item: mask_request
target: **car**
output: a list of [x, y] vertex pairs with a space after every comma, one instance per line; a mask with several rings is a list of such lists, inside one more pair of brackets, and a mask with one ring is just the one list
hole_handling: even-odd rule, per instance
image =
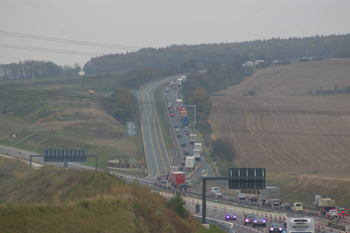
[[189, 132], [189, 127], [186, 126], [184, 129], [185, 132]]
[[252, 202], [257, 202], [258, 200], [258, 196], [256, 195], [250, 195], [249, 200]]
[[185, 184], [179, 184], [178, 188], [181, 190], [185, 189], [183, 190], [187, 191], [187, 188], [190, 187], [189, 185]]
[[333, 209], [331, 209], [330, 211], [329, 209], [328, 215], [327, 215], [329, 219], [333, 219], [338, 218], [338, 211]]
[[179, 128], [175, 128], [175, 132], [180, 132], [180, 129]]
[[189, 151], [186, 147], [184, 150], [184, 155], [189, 155]]
[[256, 214], [252, 214], [253, 213], [249, 214], [245, 214], [244, 217], [244, 225], [251, 224], [253, 224], [254, 219], [257, 217]]
[[273, 201], [271, 200], [267, 200], [265, 203], [265, 205], [270, 206], [275, 205]]
[[246, 198], [245, 194], [243, 193], [239, 193], [237, 198], [240, 200], [245, 200]]
[[164, 177], [162, 177], [160, 181], [160, 183], [167, 183], [167, 179]]
[[179, 105], [178, 110], [181, 110], [181, 107]]
[[283, 229], [283, 227], [280, 223], [276, 222], [272, 222], [269, 227], [269, 233], [274, 232], [278, 232], [282, 233]]
[[231, 212], [230, 212], [225, 215], [225, 219], [226, 221], [229, 220], [236, 220], [237, 218], [236, 214]]
[[217, 197], [222, 197], [222, 192], [220, 190], [216, 190], [214, 193], [214, 196]]
[[191, 134], [188, 132], [186, 132], [186, 136], [189, 136]]
[[181, 144], [182, 147], [185, 147], [186, 145], [185, 141], [184, 143], [183, 141]]
[[210, 195], [214, 195], [216, 191], [220, 191], [220, 188], [218, 187], [212, 187], [210, 190]]
[[295, 202], [293, 205], [293, 209], [295, 209], [297, 211], [303, 211], [303, 204], [299, 202]]
[[281, 205], [282, 209], [284, 207], [286, 209], [290, 209], [291, 208], [289, 203], [282, 203]]
[[179, 127], [178, 124], [174, 124], [174, 128], [178, 128]]
[[173, 110], [169, 110], [169, 113], [173, 113]]
[[266, 227], [266, 219], [262, 216], [256, 216], [253, 221], [253, 227], [257, 226], [261, 226]]
[[174, 110], [177, 110], [177, 107], [174, 107]]
[[276, 205], [280, 205], [279, 199], [272, 199], [272, 200], [275, 206]]
[[336, 208], [335, 209], [339, 212], [337, 213], [341, 216], [348, 216], [347, 209], [345, 207], [341, 206], [336, 206]]
[[183, 166], [180, 165], [179, 167], [179, 171], [182, 171], [183, 170]]
[[182, 134], [178, 134], [177, 136], [178, 138], [182, 138]]
[[175, 117], [175, 114], [174, 113], [170, 113], [171, 118], [172, 117]]

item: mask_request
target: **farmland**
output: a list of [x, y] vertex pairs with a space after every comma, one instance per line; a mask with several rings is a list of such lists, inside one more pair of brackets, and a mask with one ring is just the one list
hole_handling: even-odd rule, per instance
[[[348, 174], [350, 163], [350, 94], [333, 94], [325, 95], [315, 94], [317, 90], [331, 90], [335, 89], [343, 90], [346, 86], [350, 86], [350, 59], [330, 59], [322, 61], [315, 61], [275, 67], [259, 70], [240, 84], [221, 91], [219, 96], [211, 96], [213, 106], [209, 121], [213, 129], [212, 138], [228, 137], [235, 147], [237, 156], [235, 163], [239, 166], [265, 167], [270, 170], [291, 172], [335, 174], [339, 175]], [[256, 95], [243, 95], [252, 89]]]

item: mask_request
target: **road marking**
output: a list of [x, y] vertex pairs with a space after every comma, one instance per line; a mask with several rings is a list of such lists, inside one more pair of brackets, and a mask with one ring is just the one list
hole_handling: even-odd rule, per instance
[[[141, 117], [141, 130], [143, 138], [143, 143], [145, 154], [147, 164], [148, 170], [148, 174], [146, 178], [150, 176], [150, 172], [148, 159], [147, 156], [147, 152], [145, 144], [144, 139], [143, 127], [142, 120], [145, 110], [145, 106], [143, 103], [143, 109]], [[146, 89], [144, 89], [141, 94], [142, 103], [144, 102], [143, 95], [143, 94], [145, 90]]]
[[[151, 132], [150, 125], [149, 123], [148, 125], [150, 138], [153, 151], [155, 160], [158, 173], [159, 176], [159, 169], [156, 157], [154, 148], [153, 143]], [[151, 89], [149, 89], [148, 94], [147, 93], [149, 103], [151, 104], [149, 94]], [[152, 112], [150, 110], [150, 114], [148, 118], [148, 122], [149, 122], [150, 118]]]
[[165, 165], [162, 152], [160, 147], [157, 131], [155, 125], [156, 125], [155, 122], [155, 118], [156, 120], [157, 112], [154, 116], [153, 124], [154, 123], [156, 137], [159, 149], [163, 164], [165, 172], [166, 173], [167, 173], [167, 169]]

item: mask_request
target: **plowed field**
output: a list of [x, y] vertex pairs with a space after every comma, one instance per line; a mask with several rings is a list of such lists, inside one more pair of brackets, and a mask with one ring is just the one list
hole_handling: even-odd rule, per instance
[[[350, 85], [350, 59], [330, 59], [323, 61], [316, 61], [305, 63], [298, 63], [286, 66], [272, 67], [255, 72], [253, 76], [240, 84], [221, 91], [222, 96], [212, 96], [213, 106], [210, 120], [213, 130], [213, 137], [228, 137], [235, 146], [237, 155], [236, 164], [240, 166], [248, 166], [265, 167], [270, 170], [328, 173], [333, 174], [350, 174], [350, 94], [334, 94], [325, 96], [305, 95], [310, 90], [314, 91], [320, 87], [324, 90], [333, 89], [336, 84], [340, 89]], [[256, 96], [244, 96], [243, 93], [254, 89]]]

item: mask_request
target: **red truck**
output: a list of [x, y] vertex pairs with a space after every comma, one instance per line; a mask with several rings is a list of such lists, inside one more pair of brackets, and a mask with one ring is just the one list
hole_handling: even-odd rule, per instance
[[177, 188], [179, 185], [180, 184], [184, 184], [185, 182], [185, 174], [182, 172], [171, 172], [171, 184], [172, 186]]

